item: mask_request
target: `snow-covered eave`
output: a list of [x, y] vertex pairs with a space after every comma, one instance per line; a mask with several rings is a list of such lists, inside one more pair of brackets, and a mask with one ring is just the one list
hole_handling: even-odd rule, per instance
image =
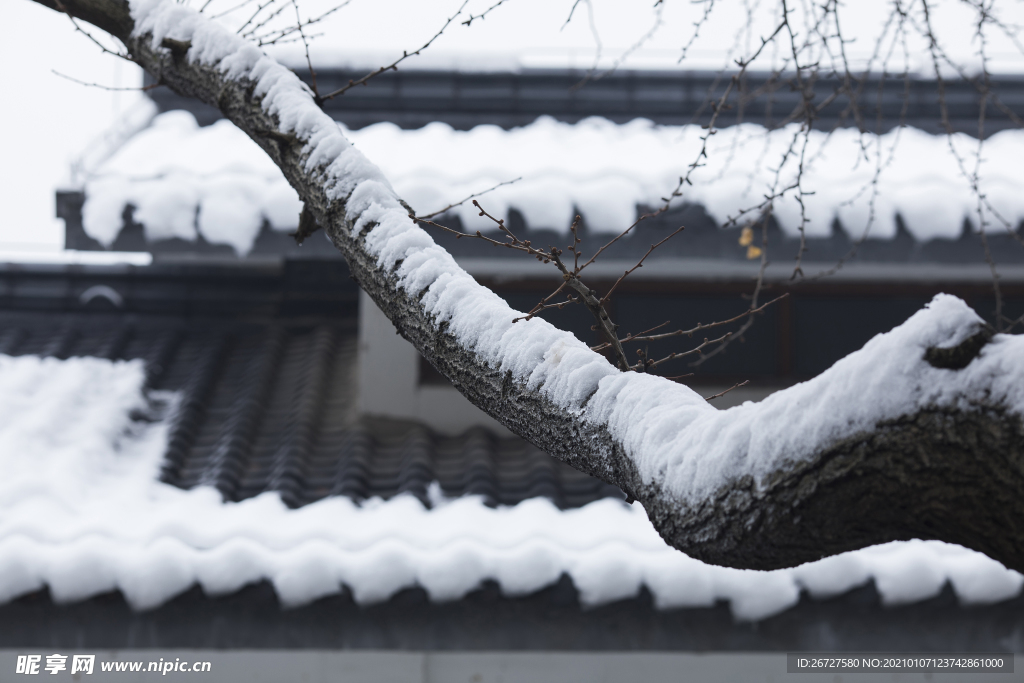
[[[523, 223], [523, 237], [539, 244], [565, 239], [575, 214], [583, 217], [585, 251], [607, 241], [672, 192], [688, 159], [698, 157], [704, 132], [699, 126], [659, 126], [640, 119], [623, 125], [595, 116], [572, 125], [542, 116], [528, 125], [506, 131], [485, 124], [463, 132], [437, 122], [412, 131], [385, 122], [342, 134], [378, 164], [398, 194], [421, 213], [451, 205], [464, 231], [495, 232], [494, 225], [463, 198], [491, 188], [481, 200], [494, 217]], [[977, 143], [959, 133], [951, 139], [905, 128], [873, 139], [865, 152], [865, 141], [854, 130], [809, 133], [810, 158], [802, 179], [802, 209], [791, 192], [773, 201], [768, 253], [796, 253], [802, 227], [808, 249], [803, 260], [835, 260], [866, 239], [858, 258], [953, 261], [982, 260], [977, 234], [978, 205], [956, 156], [977, 153]], [[226, 120], [202, 128], [188, 111], [163, 113], [88, 180], [80, 220], [87, 235], [108, 247], [117, 239], [128, 205], [150, 241], [175, 238], [231, 245], [240, 254], [249, 253], [262, 231], [295, 232], [302, 203], [280, 170], [243, 132]], [[761, 203], [776, 185], [796, 182], [796, 163], [783, 164], [781, 179], [763, 159], [782, 158], [798, 125], [772, 131], [752, 123], [722, 129], [709, 141], [707, 161], [693, 172], [678, 210], [644, 222], [615, 248], [635, 248], [679, 220], [688, 228], [654, 256], [716, 256], [729, 252], [742, 259], [738, 228], [716, 231]], [[1002, 131], [985, 143], [983, 177], [990, 214], [986, 227], [991, 248], [1001, 261], [1021, 259], [1005, 226], [1019, 226], [1024, 216], [1017, 159], [1024, 153], [1024, 131]], [[876, 164], [898, 152], [882, 169]]]
[[[976, 333], [980, 319], [959, 300], [944, 296], [892, 333], [880, 337], [815, 380], [775, 395], [771, 400], [719, 412], [688, 388], [656, 377], [618, 371], [580, 341], [538, 319], [513, 324], [516, 313], [456, 264], [453, 258], [408, 219], [407, 212], [380, 171], [346, 140], [336, 123], [317, 108], [306, 86], [290, 71], [214, 23], [170, 0], [135, 0], [130, 3], [134, 32], [124, 38], [140, 63], [177, 90], [215, 104], [273, 158], [348, 261], [355, 278], [407, 339], [474, 402], [514, 431], [576, 467], [615, 483], [644, 503], [657, 529], [677, 548], [724, 563], [763, 568], [792, 565], [822, 554], [905, 536], [915, 520], [882, 516], [872, 529], [850, 533], [852, 520], [799, 513], [823, 504], [810, 490], [807, 497], [762, 500], [786, 482], [803, 483], [822, 455], [846, 456], [832, 448], [873, 432], [879, 423], [947, 411], [994, 420], [1004, 433], [1021, 434], [1024, 348], [1017, 337], [996, 337], [962, 370], [937, 369], [923, 359], [927, 348], [955, 346]], [[987, 539], [969, 542], [1012, 566], [1024, 565], [1018, 549]], [[1023, 474], [1018, 463], [1009, 480], [972, 482], [985, 497], [988, 485], [1016, 487]], [[795, 530], [809, 541], [804, 547], [785, 547]], [[927, 519], [920, 535], [959, 534], [958, 529], [929, 531]], [[1014, 519], [1024, 518], [1024, 510], [1006, 511]]]

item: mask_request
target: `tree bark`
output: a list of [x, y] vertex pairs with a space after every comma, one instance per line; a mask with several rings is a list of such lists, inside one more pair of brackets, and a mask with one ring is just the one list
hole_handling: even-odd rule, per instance
[[[823, 445], [813, 457], [777, 469], [766, 478], [740, 477], [699, 502], [682, 500], [657, 481], [644, 480], [634, 458], [606, 425], [583, 418], [580, 411], [557, 406], [545, 393], [509, 373], [494, 368], [428, 313], [420, 299], [399, 285], [395, 264], [380, 264], [364, 240], [373, 223], [353, 235], [354, 218], [346, 212], [346, 198], [328, 197], [324, 169], [309, 163], [307, 142], [281, 130], [279, 120], [264, 110], [252, 80], [228, 77], [217, 66], [190, 61], [188, 41], [166, 40], [155, 48], [150, 34], [132, 36], [134, 24], [127, 0], [34, 0], [98, 26], [123, 42], [130, 56], [163, 85], [217, 107], [272, 158], [348, 262], [354, 278], [407, 339], [474, 404], [529, 441], [576, 468], [615, 484], [644, 505], [652, 522], [667, 542], [701, 561], [744, 568], [773, 570], [877, 543], [912, 538], [940, 539], [977, 549], [1015, 569], [1024, 570], [1024, 431], [1020, 417], [995, 400], [952, 408], [930, 407], [877, 424], [873, 429]], [[969, 365], [991, 339], [972, 336], [959, 351], [939, 350], [929, 362], [954, 372]]]

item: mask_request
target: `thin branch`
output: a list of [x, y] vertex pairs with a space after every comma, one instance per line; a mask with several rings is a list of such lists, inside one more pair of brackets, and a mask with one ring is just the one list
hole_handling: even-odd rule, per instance
[[[248, 23], [240, 27], [237, 32], [244, 37], [255, 39], [260, 46], [267, 44], [276, 44], [286, 35], [292, 34], [297, 27], [293, 26], [273, 31], [262, 38], [257, 38], [256, 34], [278, 16], [287, 8], [287, 4], [283, 4], [275, 10], [264, 17], [257, 23], [250, 25]], [[272, 41], [263, 42], [265, 39], [275, 34], [280, 34]]]
[[510, 185], [522, 180], [521, 176], [511, 180], [501, 182], [487, 189], [477, 193], [472, 194], [458, 202], [449, 205], [432, 213], [417, 217], [417, 220], [427, 220], [445, 214], [450, 210], [459, 206], [473, 199], [484, 195], [506, 185]]
[[596, 25], [594, 8], [591, 0], [583, 0], [587, 7], [588, 13], [588, 22], [595, 45], [595, 53], [592, 65], [581, 82], [570, 88], [570, 92], [573, 92], [584, 83], [588, 81], [597, 70], [599, 66], [603, 50], [603, 45]]
[[693, 372], [671, 377], [662, 377], [664, 379], [672, 381], [676, 381], [690, 377], [695, 376]]
[[573, 237], [573, 243], [568, 249], [574, 256], [574, 263], [573, 274], [578, 275], [580, 269], [579, 264], [580, 251], [578, 246], [582, 241], [578, 234], [578, 228], [581, 221], [581, 216], [577, 213], [570, 227], [570, 230]]
[[402, 56], [390, 64], [379, 68], [371, 72], [357, 80], [350, 80], [348, 84], [319, 99], [320, 103], [343, 94], [352, 88], [357, 86], [366, 84], [369, 80], [381, 74], [391, 70], [398, 71], [398, 65], [409, 57], [418, 55], [424, 50], [430, 47], [433, 42], [442, 35], [448, 27], [462, 12], [470, 0], [465, 0], [455, 14], [449, 17], [441, 29], [422, 46], [418, 49], [411, 53], [404, 51]]
[[650, 254], [670, 239], [685, 229], [685, 226], [681, 226], [657, 243], [651, 246], [645, 254], [639, 260], [635, 265], [624, 272], [617, 280], [601, 300], [602, 304], [606, 303], [610, 298], [612, 294], [619, 285], [626, 277], [639, 268], [642, 267], [643, 263]]
[[[627, 337], [620, 340], [620, 343], [624, 344], [634, 340], [640, 339], [642, 335], [645, 335], [669, 324], [670, 321], [666, 321], [641, 332], [627, 335]], [[609, 345], [606, 343], [597, 346], [591, 347], [592, 350], [597, 351], [602, 351]]]
[[736, 60], [741, 69], [740, 73], [732, 77], [724, 93], [713, 106], [714, 110], [711, 120], [707, 127], [707, 133], [701, 138], [702, 146], [695, 160], [690, 164], [686, 173], [680, 177], [676, 186], [668, 196], [662, 198], [663, 205], [655, 211], [643, 214], [632, 224], [603, 246], [579, 269], [581, 271], [594, 262], [603, 252], [629, 233], [644, 220], [663, 214], [669, 210], [674, 199], [682, 196], [682, 189], [685, 185], [693, 183], [690, 178], [695, 169], [702, 166], [701, 160], [707, 158], [707, 143], [709, 138], [716, 133], [714, 126], [740, 76], [760, 55], [763, 50], [785, 26], [785, 22], [779, 24], [769, 37], [761, 39], [761, 44], [754, 54], [745, 60]]
[[60, 0], [54, 0], [58, 10], [67, 16], [73, 25], [76, 31], [80, 33], [86, 37], [99, 48], [102, 52], [125, 60], [134, 63], [136, 61], [129, 55], [111, 50], [105, 46], [90, 33], [84, 29], [79, 25], [78, 21], [63, 4]]
[[517, 322], [520, 320], [531, 320], [540, 311], [549, 307], [547, 303], [550, 300], [565, 288], [567, 282], [563, 281], [554, 291], [542, 300], [529, 311], [526, 316], [520, 317], [513, 319], [513, 322]]
[[517, 243], [517, 241], [507, 242], [500, 241], [483, 235], [481, 231], [474, 233], [466, 233], [453, 229], [430, 220], [421, 219], [410, 213], [408, 217], [414, 221], [424, 224], [432, 226], [453, 234], [458, 238], [466, 237], [480, 239], [491, 244], [524, 252], [536, 257], [547, 259], [549, 258], [547, 254], [530, 246], [528, 241], [524, 243]]
[[625, 236], [644, 220], [658, 214], [652, 213], [648, 213], [640, 216], [637, 220], [598, 250], [583, 266], [579, 267], [579, 271], [581, 271], [594, 262], [604, 251], [610, 247], [620, 239]]
[[725, 395], [733, 390], [746, 385], [749, 383], [749, 380], [745, 380], [742, 382], [738, 383], [727, 389], [723, 391], [708, 397], [704, 397], [707, 402]]
[[210, 17], [211, 20], [215, 20], [221, 18], [238, 10], [248, 5], [252, 4], [256, 0], [243, 0], [243, 1], [220, 13]]
[[[762, 233], [761, 262], [751, 299], [750, 309], [753, 311], [757, 306], [758, 299], [764, 283], [764, 277], [768, 264], [767, 232], [768, 222], [771, 215], [771, 205], [769, 204], [764, 214], [762, 222]], [[693, 367], [698, 367], [711, 358], [724, 351], [734, 339], [742, 339], [745, 332], [749, 330], [755, 319], [751, 314], [733, 336], [723, 340], [719, 346], [707, 354], [702, 354], [701, 358], [689, 365]]]
[[[256, 41], [259, 46], [278, 44], [295, 41], [294, 39], [282, 40], [295, 33], [302, 27], [307, 27], [316, 24], [350, 4], [352, 0], [344, 0], [344, 1], [315, 17], [311, 18], [300, 24], [273, 31], [262, 36], [257, 36], [256, 33], [284, 10], [288, 5], [283, 5], [277, 10], [246, 31], [242, 36]], [[317, 36], [309, 36], [310, 39]]]
[[[690, 49], [699, 37], [700, 31], [709, 18], [715, 4], [715, 0], [704, 0], [704, 11], [700, 19], [693, 24], [694, 28], [693, 32], [687, 43], [683, 46], [681, 54], [677, 62], [678, 65], [684, 61]], [[748, 14], [748, 22], [750, 18]]]
[[1024, 324], [1024, 315], [1023, 315], [1014, 320], [1007, 318], [1003, 320], [1007, 323], [1004, 329], [1004, 333], [1010, 333], [1016, 326], [1020, 324]]
[[51, 69], [52, 73], [57, 76], [81, 85], [89, 87], [93, 87], [108, 91], [140, 91], [145, 92], [161, 86], [161, 83], [155, 83], [144, 86], [139, 86], [117, 87], [82, 81], [75, 78]]
[[563, 24], [560, 30], [564, 30], [565, 27], [570, 23], [575, 11], [578, 6], [583, 0], [575, 0], [574, 3], [566, 20]]
[[304, 47], [305, 56], [310, 74], [312, 88], [314, 95], [314, 99], [318, 101], [320, 100], [316, 77], [316, 73], [311, 61], [309, 49], [309, 44], [304, 31], [300, 11], [298, 5], [297, 0], [291, 0], [295, 11], [298, 31]]
[[699, 346], [684, 352], [674, 352], [659, 360], [655, 361], [648, 361], [647, 367], [652, 368], [674, 359], [686, 357], [695, 354], [699, 354], [703, 355], [703, 349], [710, 345], [723, 343], [733, 336], [733, 332], [726, 332], [723, 336], [713, 340], [705, 339]]
[[600, 73], [595, 75], [596, 66], [585, 75], [583, 79], [570, 88], [570, 92], [574, 92], [588, 83], [600, 80], [606, 76], [615, 72], [632, 54], [638, 50], [652, 38], [664, 23], [662, 15], [664, 6], [660, 1], [655, 4], [655, 21], [652, 27], [632, 45], [616, 58], [612, 65]]
[[466, 26], [470, 26], [472, 22], [478, 19], [483, 19], [492, 11], [509, 0], [500, 0], [478, 15], [474, 15], [470, 14], [469, 18], [461, 23]]
[[622, 340], [623, 344], [632, 341], [656, 341], [679, 336], [685, 336], [689, 337], [697, 332], [733, 323], [753, 314], [760, 312], [769, 306], [779, 301], [788, 297], [790, 293], [783, 293], [782, 295], [756, 308], [749, 308], [740, 314], [730, 319], [711, 323], [700, 323], [695, 327], [688, 330], [677, 330], [672, 332], [655, 335], [640, 335], [629, 337]]
[[[267, 2], [258, 5], [256, 10], [236, 31], [236, 33], [242, 33], [245, 28], [249, 26], [264, 9], [274, 4], [277, 0], [267, 0]], [[300, 24], [301, 26], [301, 19]]]

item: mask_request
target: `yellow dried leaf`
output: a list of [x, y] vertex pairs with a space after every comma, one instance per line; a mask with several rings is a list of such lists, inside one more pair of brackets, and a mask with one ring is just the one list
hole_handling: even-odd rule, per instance
[[741, 234], [739, 238], [739, 246], [750, 246], [753, 240], [753, 231], [751, 227], [747, 226], [742, 229]]
[[760, 257], [762, 254], [762, 249], [756, 246], [750, 245], [747, 250], [747, 254], [746, 255], [748, 259], [754, 259]]

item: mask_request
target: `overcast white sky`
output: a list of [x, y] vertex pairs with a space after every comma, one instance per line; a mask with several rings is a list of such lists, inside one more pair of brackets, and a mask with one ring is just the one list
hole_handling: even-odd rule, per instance
[[[82, 80], [112, 86], [138, 85], [142, 76], [135, 66], [101, 53], [87, 38], [75, 32], [68, 19], [27, 0], [4, 0], [0, 13], [4, 36], [0, 43], [0, 92], [4, 93], [0, 125], [6, 133], [0, 169], [0, 250], [16, 248], [59, 249], [63, 242], [63, 223], [54, 218], [54, 189], [68, 182], [69, 164], [142, 95], [137, 92], [110, 92], [73, 83], [54, 74], [54, 70]], [[608, 66], [659, 23], [651, 0], [596, 0], [578, 5], [573, 21], [563, 28], [574, 0], [508, 0], [485, 19], [466, 26], [456, 23], [423, 55], [407, 62], [408, 66], [486, 69], [525, 66], [571, 66], [588, 69], [594, 62], [599, 43], [601, 62]], [[424, 43], [461, 4], [459, 0], [353, 0], [320, 28], [326, 34], [313, 44], [317, 63], [338, 62], [374, 67]], [[719, 68], [728, 61], [739, 34], [741, 53], [775, 26], [774, 2], [766, 1], [749, 34], [740, 34], [746, 5], [757, 5], [756, 0], [720, 0], [682, 66], [675, 64], [705, 6], [688, 0], [665, 0], [658, 30], [624, 65], [635, 68]], [[854, 60], [866, 56], [875, 45], [871, 38], [886, 17], [887, 0], [865, 0], [847, 5], [843, 34], [857, 39], [847, 47]], [[952, 57], [970, 63], [976, 51], [969, 9], [962, 3], [945, 0], [936, 20]], [[1024, 71], [1024, 59], [1010, 40], [997, 36], [988, 47], [998, 70]], [[1009, 21], [1021, 22], [1022, 3], [1004, 3], [997, 6]], [[304, 16], [335, 4], [328, 0], [301, 0]], [[478, 14], [495, 0], [472, 0], [466, 10]], [[294, 46], [284, 46], [278, 53], [290, 62], [301, 57]], [[231, 0], [214, 0], [211, 9], [231, 7]], [[911, 45], [911, 59], [921, 59], [925, 53]]]

